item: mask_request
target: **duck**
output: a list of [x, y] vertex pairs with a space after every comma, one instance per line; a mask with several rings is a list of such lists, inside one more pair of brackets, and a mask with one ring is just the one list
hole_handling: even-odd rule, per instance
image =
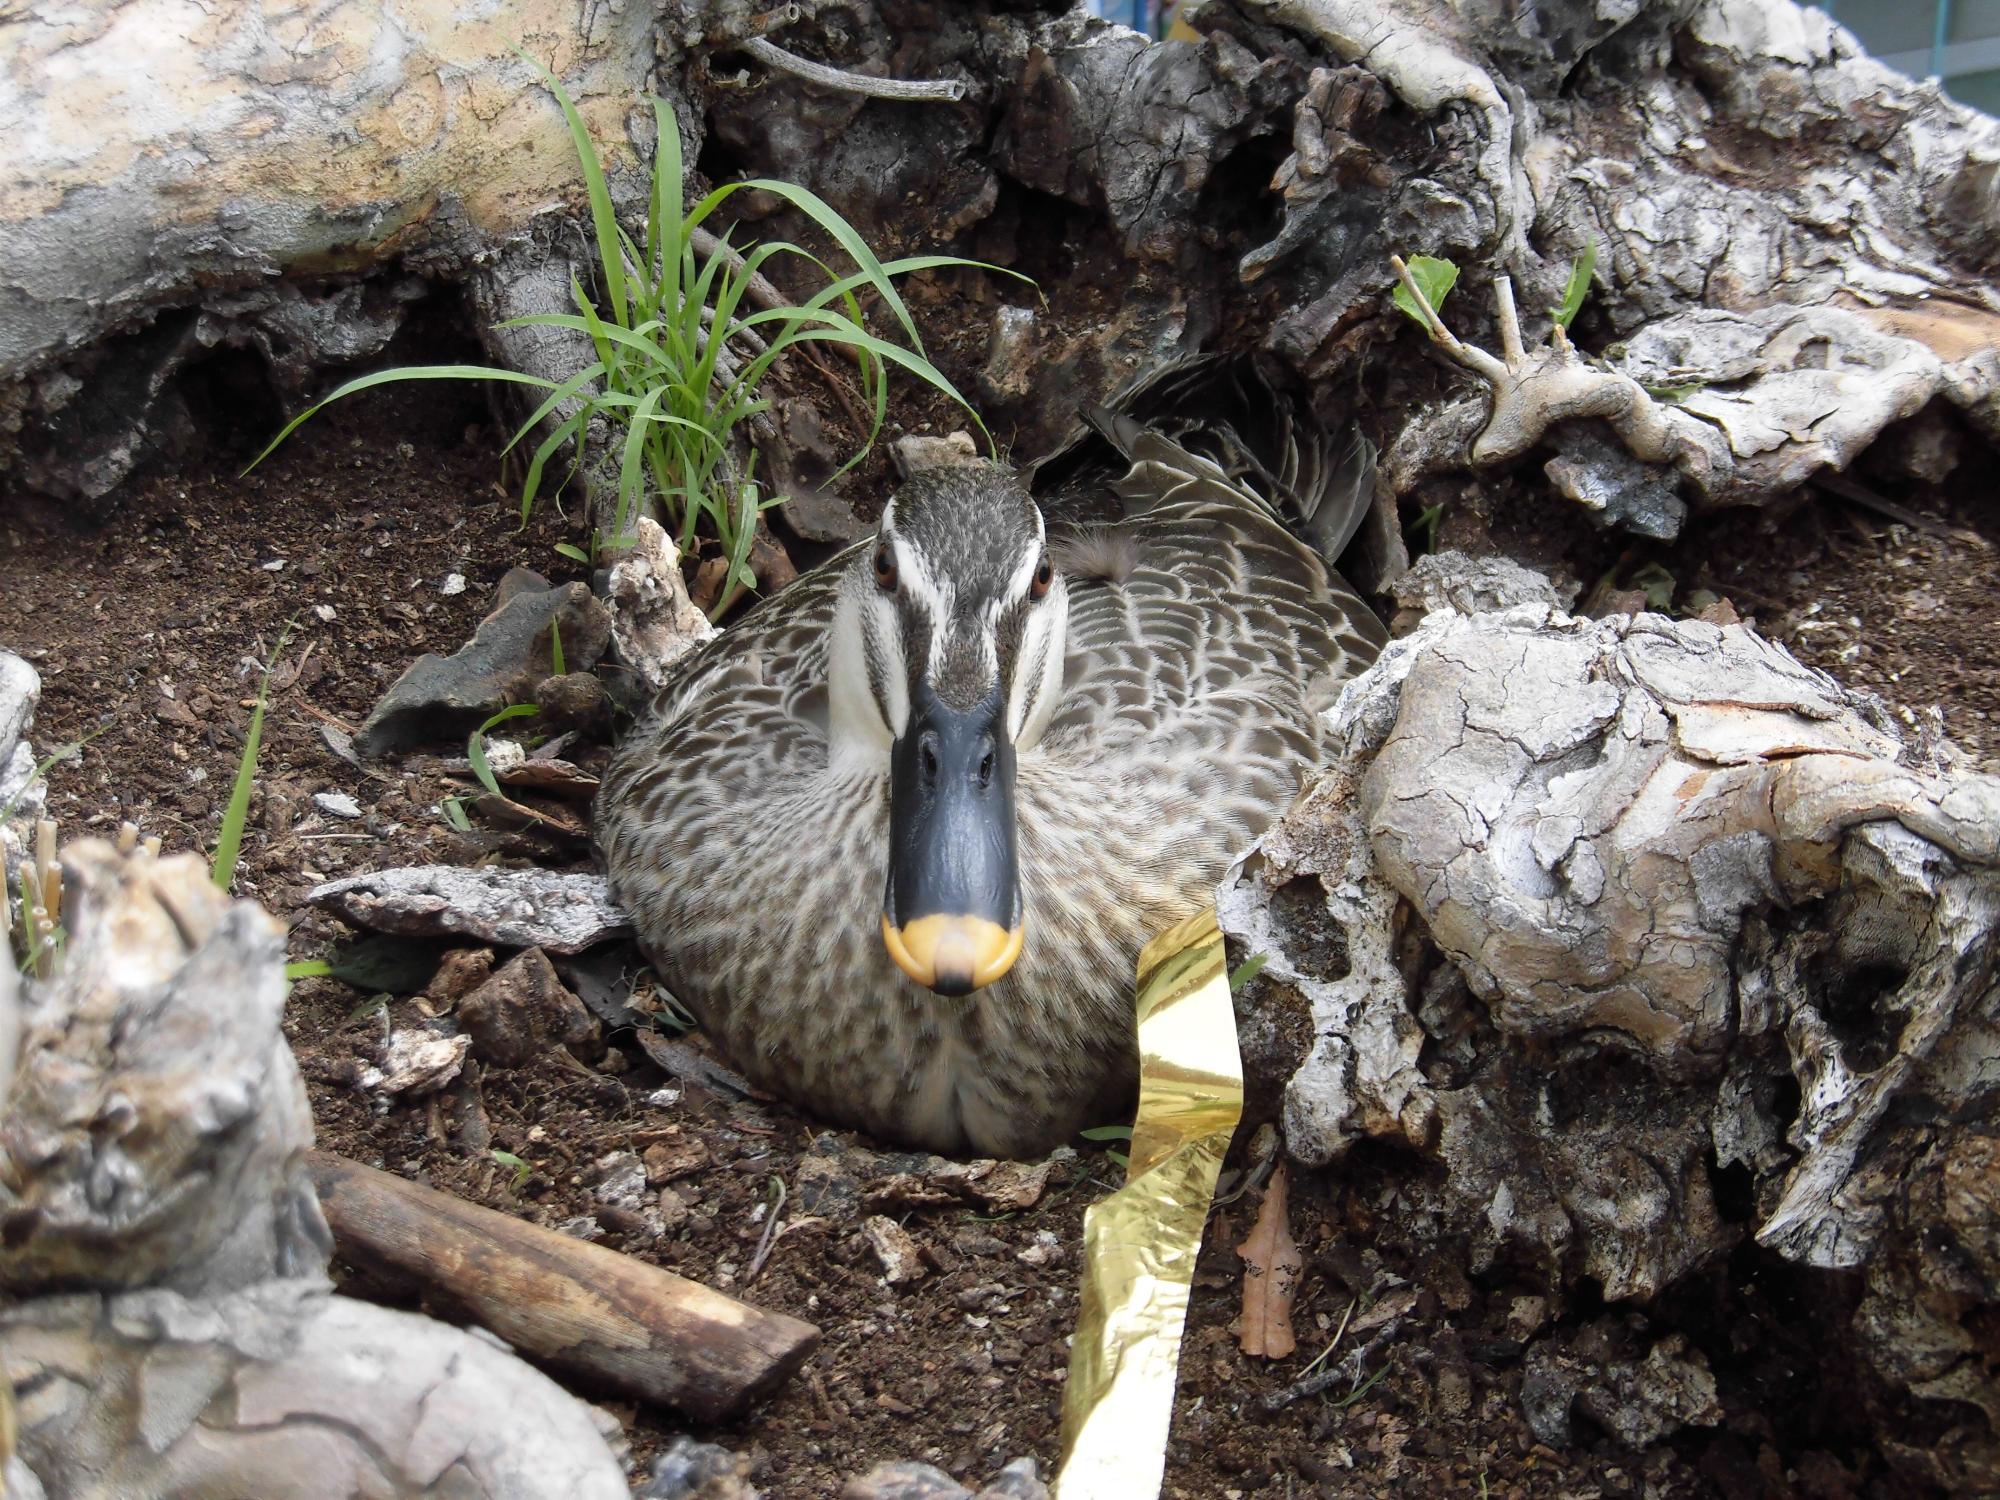
[[1135, 964], [1147, 941], [1205, 906], [1227, 867], [1284, 811], [1322, 751], [1322, 713], [1386, 643], [1382, 622], [1332, 565], [1370, 504], [1373, 449], [1313, 421], [1304, 396], [1249, 356], [1209, 356], [1168, 367], [1086, 414], [1074, 440], [1027, 470], [988, 459], [906, 473], [884, 503], [876, 532], [787, 586], [696, 650], [615, 750], [600, 787], [594, 829], [606, 873], [658, 978], [749, 1081], [822, 1122], [945, 1155], [1035, 1159], [1129, 1106], [1136, 1086]]

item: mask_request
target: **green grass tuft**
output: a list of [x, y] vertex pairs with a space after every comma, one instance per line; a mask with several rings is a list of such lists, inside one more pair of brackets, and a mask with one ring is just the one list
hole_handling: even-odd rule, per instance
[[[496, 380], [541, 389], [546, 395], [505, 446], [508, 453], [550, 421], [528, 460], [519, 506], [523, 524], [531, 514], [552, 461], [567, 451], [573, 476], [590, 423], [601, 416], [617, 437], [616, 517], [611, 536], [593, 539], [598, 552], [624, 545], [648, 497], [658, 497], [685, 553], [703, 528], [719, 540], [729, 569], [715, 613], [756, 582], [747, 560], [757, 517], [784, 497], [766, 493], [755, 479], [757, 453], [739, 466], [740, 431], [772, 405], [760, 390], [775, 361], [817, 343], [851, 350], [869, 414], [869, 432], [834, 477], [854, 466], [874, 444], [886, 419], [889, 370], [895, 367], [951, 398], [992, 441], [970, 403], [926, 357], [916, 325], [896, 286], [897, 278], [938, 268], [975, 266], [1028, 281], [1016, 273], [950, 255], [919, 255], [882, 262], [838, 211], [800, 185], [766, 179], [725, 183], [684, 209], [682, 149], [677, 120], [667, 103], [652, 99], [656, 148], [643, 245], [618, 224], [601, 162], [580, 115], [558, 79], [525, 55], [564, 112], [589, 201], [596, 262], [594, 292], [572, 281], [575, 312], [530, 315], [503, 325], [557, 328], [585, 334], [596, 358], [562, 381], [496, 368], [459, 365], [412, 367], [359, 376], [292, 420], [251, 464], [252, 468], [309, 417], [330, 402], [391, 382], [424, 379]], [[779, 241], [731, 248], [725, 236], [701, 254], [696, 232], [736, 195], [750, 190], [789, 203], [821, 230], [855, 269], [843, 274], [800, 245]], [[822, 284], [804, 303], [754, 310], [753, 285], [779, 256], [801, 265]], [[868, 331], [861, 305], [870, 296], [893, 329], [891, 338]]]

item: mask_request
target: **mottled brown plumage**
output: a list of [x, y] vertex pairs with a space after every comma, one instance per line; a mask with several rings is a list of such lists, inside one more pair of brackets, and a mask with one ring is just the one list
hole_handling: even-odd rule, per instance
[[[1126, 1104], [1134, 1078], [1132, 995], [1137, 952], [1151, 936], [1200, 907], [1225, 867], [1284, 807], [1320, 751], [1319, 710], [1381, 647], [1384, 632], [1362, 601], [1246, 487], [1160, 433], [1100, 413], [1100, 424], [1132, 468], [1111, 485], [1125, 518], [1072, 532], [1049, 525], [1047, 551], [1063, 573], [1048, 601], [1008, 594], [1007, 570], [1041, 545], [1040, 524], [1017, 477], [995, 465], [917, 475], [900, 490], [887, 517], [904, 577], [889, 598], [868, 580], [872, 542], [803, 577], [704, 648], [617, 753], [599, 796], [598, 832], [610, 876], [663, 980], [750, 1078], [820, 1118], [935, 1151], [1039, 1155]], [[1026, 948], [1009, 974], [970, 995], [948, 999], [912, 983], [888, 958], [880, 933], [888, 822], [888, 754], [852, 730], [852, 703], [868, 696], [893, 728], [897, 672], [923, 673], [926, 658], [939, 678], [998, 679], [1028, 699], [1014, 790]], [[1052, 637], [1045, 608], [1067, 606], [1067, 644], [1040, 708], [1012, 664]], [[899, 611], [861, 646], [829, 644], [840, 611]], [[845, 652], [854, 669], [836, 679], [830, 707], [829, 663]]]

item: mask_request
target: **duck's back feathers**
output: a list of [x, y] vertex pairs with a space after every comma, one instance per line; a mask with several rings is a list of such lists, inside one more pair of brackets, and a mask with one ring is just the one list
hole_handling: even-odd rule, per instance
[[[1336, 565], [1372, 505], [1376, 449], [1357, 429], [1335, 429], [1317, 420], [1306, 394], [1269, 362], [1254, 356], [1198, 355], [1171, 363], [1131, 382], [1106, 405], [1085, 410], [1080, 427], [1057, 450], [1034, 466], [1036, 492], [1058, 496], [1114, 483], [1117, 468], [1175, 460], [1160, 445], [1202, 462], [1201, 472], [1281, 513], [1311, 544], [1328, 566]], [[1139, 494], [1155, 493], [1167, 486], [1139, 485]]]

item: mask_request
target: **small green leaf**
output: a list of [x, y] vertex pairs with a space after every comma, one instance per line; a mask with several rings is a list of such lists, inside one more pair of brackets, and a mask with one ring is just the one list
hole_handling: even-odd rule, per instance
[[460, 832], [469, 832], [473, 829], [470, 820], [464, 809], [463, 799], [455, 796], [445, 798], [440, 804], [440, 811], [449, 825]]
[[1110, 1125], [1085, 1129], [1078, 1132], [1083, 1139], [1094, 1141], [1119, 1140], [1130, 1140], [1132, 1135], [1132, 1127], [1128, 1125]]
[[567, 676], [566, 660], [560, 632], [559, 621], [552, 620], [550, 626], [552, 671], [555, 676]]
[[[1443, 303], [1459, 276], [1459, 268], [1450, 260], [1420, 255], [1410, 258], [1407, 264], [1411, 279], [1422, 292], [1433, 313], [1441, 313]], [[1399, 279], [1392, 292], [1394, 304], [1412, 318], [1428, 327], [1428, 320], [1415, 300]]]
[[1670, 609], [1676, 585], [1673, 575], [1658, 563], [1649, 562], [1633, 572], [1627, 586], [1643, 591], [1650, 607], [1656, 612], [1665, 612]]
[[1270, 955], [1266, 953], [1258, 953], [1250, 956], [1229, 975], [1229, 987], [1232, 994], [1240, 993], [1263, 969], [1269, 961]]
[[1671, 404], [1678, 404], [1704, 389], [1704, 384], [1700, 382], [1676, 385], [1654, 385], [1641, 382], [1641, 387], [1648, 395]]
[[1551, 311], [1557, 325], [1567, 331], [1578, 314], [1589, 292], [1598, 257], [1597, 244], [1593, 241], [1587, 244], [1581, 257], [1573, 264], [1560, 305]]
[[330, 976], [333, 972], [330, 963], [324, 959], [289, 962], [285, 967], [284, 975], [288, 982], [306, 978]]
[[489, 1155], [496, 1163], [511, 1170], [514, 1174], [511, 1184], [511, 1191], [518, 1193], [532, 1174], [532, 1167], [518, 1155], [496, 1148], [490, 1148]]
[[588, 566], [592, 561], [588, 553], [571, 543], [556, 543], [553, 548], [558, 554]]

